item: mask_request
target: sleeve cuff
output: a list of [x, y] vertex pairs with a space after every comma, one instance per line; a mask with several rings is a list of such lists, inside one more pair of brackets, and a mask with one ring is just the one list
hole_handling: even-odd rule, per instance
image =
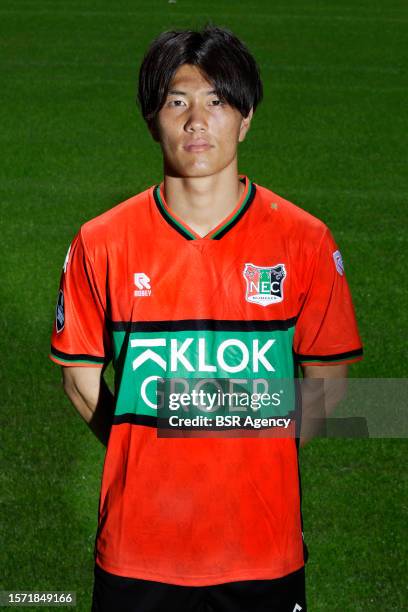
[[327, 365], [337, 365], [357, 362], [363, 359], [363, 348], [359, 347], [358, 349], [330, 355], [307, 355], [294, 353], [296, 362], [303, 366], [314, 365], [320, 366]]
[[51, 349], [49, 354], [49, 358], [54, 362], [60, 365], [65, 366], [74, 366], [103, 367], [107, 363], [107, 359], [104, 357], [86, 354], [71, 354], [63, 352], [57, 349], [51, 345]]

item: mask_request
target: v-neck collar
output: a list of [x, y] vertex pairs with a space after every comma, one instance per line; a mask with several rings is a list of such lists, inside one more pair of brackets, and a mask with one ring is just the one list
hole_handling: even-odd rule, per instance
[[226, 217], [214, 228], [204, 236], [201, 236], [191, 228], [178, 216], [172, 210], [165, 201], [164, 196], [161, 190], [161, 184], [153, 186], [153, 197], [159, 211], [165, 220], [177, 231], [184, 237], [189, 240], [204, 240], [213, 239], [217, 240], [223, 237], [231, 228], [235, 226], [245, 213], [254, 199], [256, 192], [255, 184], [245, 175], [239, 175], [240, 181], [244, 183], [245, 189], [233, 211]]

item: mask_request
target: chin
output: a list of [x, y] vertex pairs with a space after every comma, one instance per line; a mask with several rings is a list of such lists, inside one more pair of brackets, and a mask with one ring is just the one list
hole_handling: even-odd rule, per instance
[[217, 173], [217, 169], [212, 168], [207, 166], [198, 167], [194, 167], [188, 166], [190, 167], [179, 168], [167, 169], [167, 174], [173, 176], [177, 176], [185, 178], [189, 178], [202, 177], [210, 176]]

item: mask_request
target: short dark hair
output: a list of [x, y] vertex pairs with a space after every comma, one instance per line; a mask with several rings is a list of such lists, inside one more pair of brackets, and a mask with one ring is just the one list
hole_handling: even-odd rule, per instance
[[142, 61], [139, 72], [138, 103], [144, 119], [148, 125], [154, 124], [156, 116], [164, 104], [172, 77], [178, 68], [184, 64], [190, 64], [198, 67], [206, 78], [211, 82], [218, 96], [240, 111], [243, 117], [247, 117], [251, 108], [255, 111], [263, 96], [263, 88], [257, 63], [243, 42], [236, 37], [230, 30], [207, 24], [202, 31], [182, 30], [165, 31], [152, 41]]

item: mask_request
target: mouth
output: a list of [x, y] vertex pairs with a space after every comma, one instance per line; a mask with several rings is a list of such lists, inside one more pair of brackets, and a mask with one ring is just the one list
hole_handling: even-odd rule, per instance
[[196, 152], [205, 151], [211, 148], [212, 146], [207, 141], [203, 140], [198, 140], [185, 145], [184, 144], [184, 149], [189, 152]]

